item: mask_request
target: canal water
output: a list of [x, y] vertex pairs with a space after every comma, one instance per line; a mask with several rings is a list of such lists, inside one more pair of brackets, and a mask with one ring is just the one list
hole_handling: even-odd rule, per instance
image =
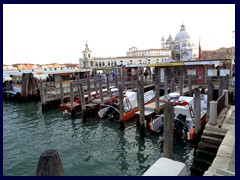
[[[24, 176], [35, 175], [35, 173], [40, 155], [45, 150], [50, 149], [54, 149], [58, 150], [64, 169], [64, 175], [69, 176], [140, 176], [163, 155], [163, 135], [148, 133], [144, 139], [140, 137], [138, 128], [135, 125], [129, 126], [123, 131], [118, 129], [118, 122], [112, 122], [94, 117], [88, 117], [87, 122], [82, 122], [81, 115], [77, 115], [74, 120], [68, 115], [63, 115], [61, 111], [57, 109], [44, 113], [41, 112], [41, 106], [40, 102], [19, 103], [7, 100], [3, 100], [3, 175]], [[192, 164], [194, 148], [190, 142], [174, 140], [173, 155], [173, 159], [185, 163], [187, 167], [187, 175], [191, 175], [190, 168]]]

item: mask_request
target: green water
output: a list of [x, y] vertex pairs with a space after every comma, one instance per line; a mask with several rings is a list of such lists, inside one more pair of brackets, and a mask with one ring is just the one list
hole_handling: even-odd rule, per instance
[[[138, 129], [134, 126], [128, 127], [123, 131], [118, 129], [118, 123], [91, 117], [88, 118], [87, 122], [82, 122], [81, 115], [77, 115], [75, 119], [71, 119], [70, 115], [63, 115], [58, 109], [47, 112], [43, 114], [40, 107], [40, 103], [35, 102], [29, 103], [20, 103], [3, 100], [3, 175], [24, 176], [35, 175], [38, 161], [42, 152], [47, 149], [54, 149], [58, 150], [64, 169], [65, 176], [110, 176], [114, 175], [121, 176], [140, 176], [157, 160], [163, 156], [163, 139], [162, 134], [157, 134], [147, 133], [147, 138], [140, 138]], [[178, 141], [174, 141], [173, 153], [173, 159], [185, 163], [187, 167], [187, 172], [190, 176], [190, 167], [192, 163], [194, 149], [189, 142]]]

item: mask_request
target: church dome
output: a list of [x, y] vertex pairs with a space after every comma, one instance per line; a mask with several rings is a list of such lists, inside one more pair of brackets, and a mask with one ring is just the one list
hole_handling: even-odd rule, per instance
[[168, 45], [173, 43], [173, 40], [170, 34], [169, 37], [166, 42], [167, 46]]
[[182, 23], [180, 31], [177, 35], [176, 34], [175, 41], [179, 41], [181, 39], [190, 39], [190, 35], [189, 35], [187, 31], [186, 33], [185, 27]]

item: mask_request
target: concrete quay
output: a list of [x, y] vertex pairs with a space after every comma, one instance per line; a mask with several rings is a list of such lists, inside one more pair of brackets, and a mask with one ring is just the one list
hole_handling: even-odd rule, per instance
[[[222, 130], [226, 130], [226, 134], [223, 140], [218, 149], [217, 154], [208, 170], [206, 171], [205, 172], [203, 176], [235, 176], [235, 106], [230, 106], [229, 110], [227, 111], [226, 116], [221, 128]], [[215, 126], [207, 124], [205, 128], [206, 129], [210, 130], [210, 129], [214, 130], [215, 128], [219, 128], [216, 124]]]

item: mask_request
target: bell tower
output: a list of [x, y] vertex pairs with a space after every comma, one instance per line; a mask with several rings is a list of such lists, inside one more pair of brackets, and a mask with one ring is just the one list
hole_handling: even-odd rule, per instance
[[86, 67], [90, 67], [91, 66], [92, 68], [93, 64], [93, 61], [90, 60], [93, 60], [92, 53], [93, 52], [89, 49], [88, 44], [88, 43], [87, 41], [85, 45], [85, 49], [86, 50], [82, 51], [83, 55], [82, 64], [81, 62], [81, 67], [86, 68]]
[[163, 36], [162, 35], [161, 44], [161, 48], [163, 49], [167, 48], [165, 46], [165, 40]]

